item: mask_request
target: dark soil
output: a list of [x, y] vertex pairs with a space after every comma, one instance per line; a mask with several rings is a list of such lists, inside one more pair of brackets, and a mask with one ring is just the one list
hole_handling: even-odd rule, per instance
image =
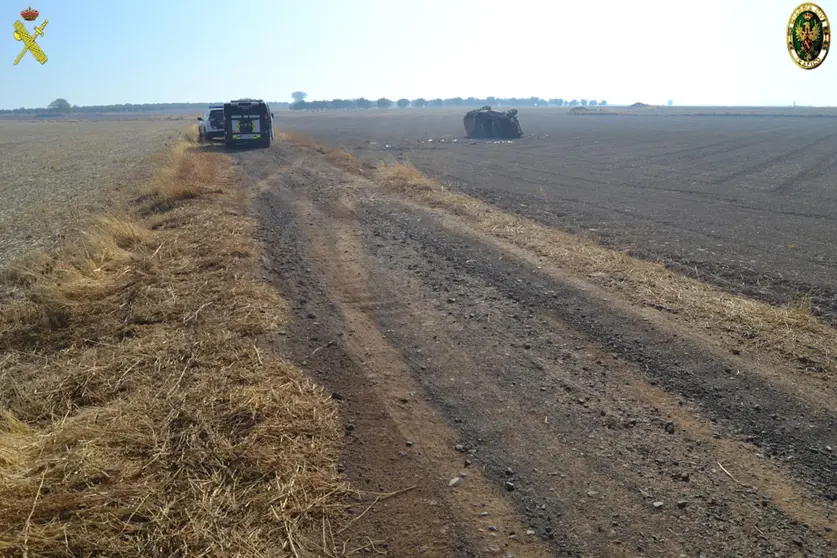
[[250, 182], [269, 257], [265, 272], [293, 305], [294, 325], [273, 343], [288, 357], [304, 367], [341, 402], [347, 431], [343, 465], [348, 479], [361, 490], [384, 493], [416, 487], [365, 509], [372, 501], [357, 505], [351, 532], [359, 547], [369, 538], [390, 556], [834, 556], [837, 467], [834, 393], [807, 375], [780, 382], [783, 371], [753, 355], [731, 355], [703, 335], [694, 335], [659, 312], [632, 308], [592, 287], [537, 266], [521, 254], [469, 230], [451, 216], [412, 205], [325, 164], [318, 154], [284, 146], [235, 154]]
[[737, 293], [778, 304], [811, 298], [814, 313], [837, 326], [837, 190], [833, 187], [837, 156], [832, 146], [837, 135], [828, 118], [780, 118], [814, 114], [806, 109], [741, 109], [750, 116], [693, 116], [711, 110], [664, 109], [665, 116], [620, 115], [593, 120], [568, 117], [565, 109], [522, 108], [519, 115], [526, 137], [511, 143], [475, 142], [463, 138], [462, 116], [456, 111], [407, 111], [379, 114], [282, 115], [278, 124], [300, 130], [328, 144], [342, 146], [367, 159], [407, 158], [422, 170], [455, 189], [557, 228], [598, 238], [606, 244], [670, 266]]

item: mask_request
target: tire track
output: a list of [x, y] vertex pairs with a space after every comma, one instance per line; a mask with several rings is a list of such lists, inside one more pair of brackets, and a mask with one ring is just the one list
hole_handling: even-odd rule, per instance
[[[610, 321], [607, 328], [591, 328], [589, 324], [614, 311], [590, 307], [591, 294], [579, 294], [532, 272], [508, 254], [493, 254], [491, 248], [439, 226], [430, 215], [415, 215], [385, 207], [369, 208], [364, 219], [373, 226], [366, 248], [376, 256], [375, 291], [402, 299], [401, 310], [380, 312], [377, 318], [394, 345], [426, 366], [420, 377], [450, 418], [462, 422], [467, 438], [498, 482], [508, 478], [507, 467], [520, 472], [514, 478], [532, 486], [514, 491], [541, 530], [555, 532], [557, 553], [580, 547], [582, 554], [613, 555], [613, 544], [642, 548], [655, 555], [678, 555], [678, 543], [712, 549], [714, 554], [730, 555], [709, 539], [685, 541], [677, 527], [674, 534], [652, 541], [638, 532], [665, 533], [672, 516], [657, 513], [643, 491], [670, 502], [679, 489], [661, 480], [649, 481], [643, 474], [657, 469], [679, 478], [691, 468], [680, 461], [703, 463], [706, 470], [718, 464], [700, 450], [678, 447], [689, 442], [669, 435], [664, 427], [670, 417], [692, 439], [709, 446], [716, 459], [749, 464], [747, 471], [761, 481], [738, 496], [727, 493], [717, 496], [721, 512], [707, 511], [714, 527], [723, 523], [741, 526], [742, 555], [793, 549], [794, 517], [818, 525], [811, 539], [826, 535], [830, 521], [821, 507], [795, 504], [783, 508], [789, 517], [777, 520], [773, 512], [751, 514], [760, 491], [771, 491], [774, 482], [788, 487], [787, 472], [758, 463], [747, 446], [755, 443], [767, 456], [772, 452], [763, 441], [741, 434], [730, 411], [733, 406], [739, 416], [750, 402], [732, 395], [740, 390], [788, 410], [796, 404], [787, 395], [769, 391], [755, 378], [759, 388], [727, 385], [717, 389], [725, 376], [723, 363], [720, 374], [692, 367], [712, 358], [663, 331], [641, 341], [627, 331], [649, 329]], [[579, 536], [580, 532], [602, 533], [590, 525], [607, 525], [610, 512], [620, 510], [636, 524], [636, 532], [620, 521], [621, 529], [594, 542]], [[758, 532], [746, 525], [760, 525], [786, 539], [779, 547], [763, 546]], [[685, 409], [655, 384], [684, 395], [699, 406]], [[835, 420], [804, 409], [825, 421], [812, 439], [821, 440]], [[811, 501], [803, 482], [791, 490], [794, 501]], [[833, 470], [816, 484], [829, 501]], [[737, 400], [730, 408], [714, 401], [729, 396]], [[828, 537], [814, 545], [827, 555]], [[584, 356], [573, 353], [570, 343], [584, 346]], [[727, 440], [713, 442], [719, 424]], [[557, 487], [557, 500], [544, 491], [545, 486]], [[694, 421], [694, 413], [711, 415], [712, 420]], [[668, 419], [651, 410], [665, 405]], [[802, 478], [808, 478], [818, 463], [811, 463]], [[564, 472], [570, 480], [555, 479], [554, 471]], [[514, 410], [538, 409], [536, 417]], [[590, 439], [601, 440], [600, 446], [590, 446]], [[636, 363], [627, 371], [623, 360]], [[679, 518], [684, 529], [690, 520]], [[406, 265], [404, 274], [393, 271]], [[427, 348], [416, 355], [414, 347]]]
[[[422, 387], [413, 380], [409, 363], [401, 358], [379, 330], [373, 315], [392, 308], [394, 299], [379, 296], [368, 289], [364, 258], [355, 227], [357, 223], [350, 206], [333, 194], [351, 189], [351, 179], [345, 180], [342, 174], [311, 160], [296, 170], [274, 174], [273, 188], [263, 189], [257, 205], [270, 231], [304, 230], [305, 241], [296, 250], [281, 238], [270, 241], [277, 259], [299, 253], [287, 265], [278, 260], [273, 263], [283, 268], [281, 283], [300, 304], [296, 339], [312, 338], [319, 347], [295, 347], [295, 341], [285, 342], [286, 349], [298, 355], [302, 367], [322, 371], [321, 380], [342, 395], [355, 444], [363, 445], [346, 450], [347, 468], [353, 481], [405, 485], [416, 482], [417, 489], [375, 515], [374, 509], [368, 514], [372, 523], [360, 531], [380, 539], [382, 528], [396, 556], [482, 556], [504, 548], [518, 556], [547, 557], [548, 551], [538, 538], [524, 535], [528, 528], [498, 487], [487, 481], [478, 469], [463, 466], [463, 454], [454, 449], [459, 442], [457, 430], [449, 428], [422, 394]], [[497, 528], [522, 534], [517, 540], [504, 540], [496, 535]], [[455, 487], [448, 486], [452, 478], [459, 478]], [[323, 336], [333, 341], [323, 346]], [[391, 490], [385, 484], [379, 490]]]

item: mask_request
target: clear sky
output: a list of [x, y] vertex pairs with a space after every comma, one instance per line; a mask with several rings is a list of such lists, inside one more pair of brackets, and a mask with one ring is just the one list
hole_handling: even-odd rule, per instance
[[[0, 35], [0, 108], [43, 107], [59, 96], [79, 105], [124, 103], [213, 101], [241, 97], [259, 97], [274, 101], [289, 100], [293, 90], [307, 91], [309, 99], [483, 96], [606, 99], [612, 104], [649, 103], [752, 105], [837, 105], [837, 53], [830, 54], [821, 67], [808, 71], [794, 66], [785, 46], [785, 26], [799, 0], [638, 0], [477, 2], [469, 0], [243, 0], [235, 3], [216, 0], [110, 0], [30, 0], [48, 24], [38, 41], [50, 60], [42, 66], [28, 53], [16, 67], [12, 65], [23, 44], [14, 40], [12, 24], [30, 1], [0, 0], [0, 24], [9, 26]], [[837, 0], [823, 1], [819, 4], [837, 25]]]

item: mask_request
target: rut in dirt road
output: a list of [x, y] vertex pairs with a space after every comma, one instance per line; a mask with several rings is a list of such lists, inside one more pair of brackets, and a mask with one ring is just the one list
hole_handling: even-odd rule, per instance
[[[366, 417], [354, 444], [348, 444], [345, 457], [348, 474], [408, 485], [421, 478], [422, 497], [393, 501], [387, 516], [369, 514], [378, 528], [413, 527], [408, 545], [397, 543], [402, 534], [389, 532], [391, 556], [403, 556], [435, 540], [435, 555], [475, 556], [496, 550], [519, 556], [543, 555], [538, 540], [548, 544], [554, 555], [613, 556], [757, 556], [832, 556], [835, 472], [834, 409], [811, 401], [699, 343], [598, 295], [552, 276], [495, 242], [450, 225], [436, 213], [389, 197], [372, 185], [338, 171], [314, 157], [274, 150], [240, 156], [244, 170], [262, 184], [255, 202], [267, 232], [297, 231], [297, 237], [270, 241], [280, 288], [296, 295], [298, 319], [295, 333], [309, 337], [296, 349], [291, 339], [282, 345], [323, 383], [352, 390], [345, 402], [348, 421], [356, 414]], [[445, 485], [459, 460], [467, 476], [452, 488]], [[398, 433], [408, 431], [417, 454], [398, 441]], [[400, 386], [419, 391], [392, 402]], [[494, 510], [502, 517], [502, 526], [492, 525]], [[491, 505], [488, 516], [481, 515], [480, 502]], [[409, 422], [419, 416], [428, 428]]]
[[[550, 553], [540, 538], [529, 535], [505, 539], [497, 531], [524, 533], [528, 530], [512, 503], [505, 499], [501, 490], [485, 480], [480, 471], [470, 467], [463, 453], [457, 450], [457, 435], [427, 403], [420, 387], [410, 380], [410, 370], [378, 330], [372, 317], [362, 309], [377, 298], [365, 291], [363, 270], [353, 265], [352, 251], [359, 247], [357, 235], [342, 235], [339, 227], [315, 227], [318, 210], [293, 188], [272, 189], [278, 184], [317, 182], [320, 173], [307, 170], [298, 159], [274, 158], [275, 153], [265, 152], [242, 156], [243, 168], [254, 179], [257, 191], [270, 192], [259, 196], [258, 210], [264, 220], [264, 240], [273, 259], [264, 266], [301, 318], [274, 342], [281, 352], [310, 371], [318, 382], [325, 384], [344, 406], [347, 432], [342, 470], [357, 489], [385, 499], [359, 503], [351, 520], [351, 540], [357, 547], [397, 556], [467, 557], [510, 553], [514, 556], [548, 557]], [[268, 171], [265, 166], [279, 162], [281, 168]], [[345, 258], [344, 265], [330, 265], [340, 261], [338, 254]]]

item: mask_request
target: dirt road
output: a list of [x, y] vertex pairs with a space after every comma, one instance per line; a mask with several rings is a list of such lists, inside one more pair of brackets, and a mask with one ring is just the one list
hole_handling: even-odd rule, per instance
[[658, 116], [567, 116], [561, 108], [521, 108], [520, 119], [527, 136], [510, 144], [464, 141], [461, 120], [463, 110], [411, 110], [362, 113], [280, 114], [281, 127], [296, 129], [330, 145], [341, 146], [369, 160], [406, 157], [425, 172], [460, 191], [553, 226], [581, 234], [716, 283], [733, 292], [742, 292], [763, 300], [781, 301], [810, 294], [821, 311], [837, 324], [837, 246], [834, 242], [837, 202], [833, 178], [837, 160], [834, 150], [835, 118], [789, 117], [807, 112], [764, 108], [754, 116], [694, 116], [682, 115]]
[[426, 208], [327, 164], [316, 152], [282, 143], [267, 150], [239, 151], [234, 156], [247, 179], [270, 258], [265, 263], [266, 275], [293, 305], [294, 325], [275, 339], [276, 348], [326, 386], [341, 403], [347, 433], [342, 468], [355, 487], [382, 495], [372, 507], [358, 506], [351, 529], [359, 545], [393, 556], [834, 556], [837, 503], [837, 394], [827, 384], [805, 375], [789, 378], [777, 362], [733, 355], [708, 334], [693, 331], [661, 312], [636, 308], [535, 256], [468, 228], [450, 208]]

